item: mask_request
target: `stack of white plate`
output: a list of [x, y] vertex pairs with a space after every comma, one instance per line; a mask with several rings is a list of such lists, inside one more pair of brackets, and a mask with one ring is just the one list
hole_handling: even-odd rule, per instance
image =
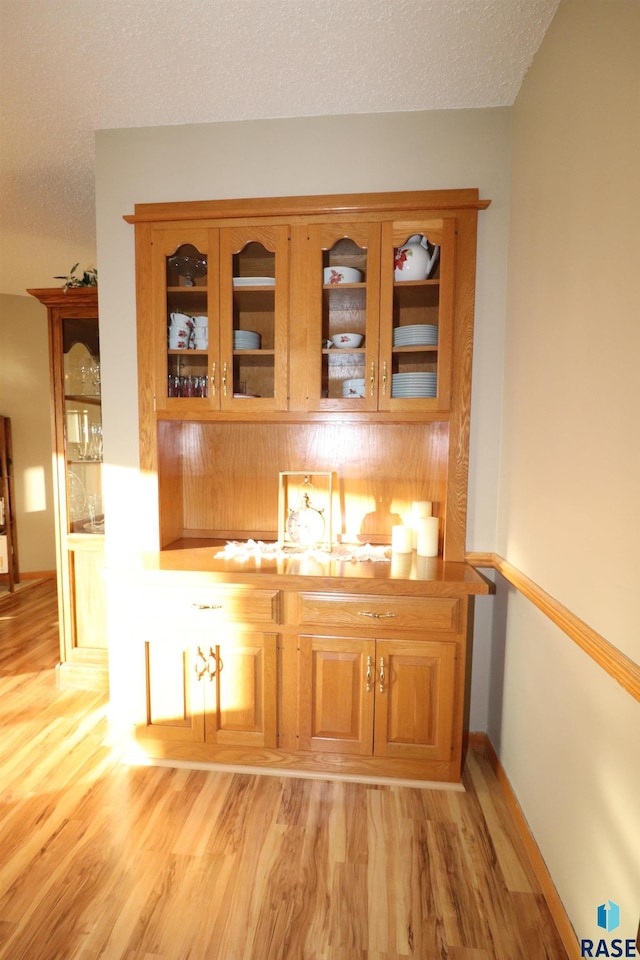
[[233, 288], [261, 286], [275, 286], [275, 277], [233, 277]]
[[343, 381], [342, 386], [342, 394], [343, 398], [363, 398], [365, 395], [365, 378], [354, 378]]
[[406, 398], [427, 397], [435, 397], [437, 388], [437, 374], [434, 372], [429, 372], [419, 373], [414, 373], [392, 374], [392, 397]]
[[408, 346], [431, 345], [437, 344], [438, 338], [438, 329], [437, 325], [419, 324], [421, 325], [407, 325], [395, 328], [393, 334], [393, 346]]
[[241, 330], [236, 330], [234, 333], [234, 349], [239, 350], [251, 350], [260, 349], [261, 339], [260, 334], [256, 332]]

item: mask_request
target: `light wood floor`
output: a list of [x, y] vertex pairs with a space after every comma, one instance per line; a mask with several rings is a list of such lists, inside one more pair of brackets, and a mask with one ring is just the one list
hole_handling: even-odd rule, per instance
[[123, 765], [106, 744], [105, 698], [100, 694], [57, 690], [54, 669], [57, 651], [55, 587], [51, 580], [0, 601], [0, 959], [25, 960], [382, 960], [410, 957], [422, 960], [566, 960], [566, 955], [516, 836], [491, 769], [481, 755], [470, 753], [465, 768], [466, 793]]

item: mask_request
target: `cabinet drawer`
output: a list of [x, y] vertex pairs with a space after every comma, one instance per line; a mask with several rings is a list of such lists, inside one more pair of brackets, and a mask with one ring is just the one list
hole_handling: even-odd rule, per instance
[[460, 600], [456, 598], [438, 597], [392, 597], [382, 598], [378, 596], [313, 593], [300, 593], [298, 597], [299, 625], [304, 627], [311, 625], [323, 627], [354, 628], [371, 632], [426, 629], [430, 631], [456, 633], [460, 627]]
[[187, 619], [191, 622], [226, 622], [276, 625], [280, 623], [281, 615], [280, 591], [253, 589], [238, 587], [221, 587], [194, 585], [193, 587], [165, 588], [154, 586], [143, 591], [143, 607], [147, 615], [151, 615], [154, 620], [162, 619]]

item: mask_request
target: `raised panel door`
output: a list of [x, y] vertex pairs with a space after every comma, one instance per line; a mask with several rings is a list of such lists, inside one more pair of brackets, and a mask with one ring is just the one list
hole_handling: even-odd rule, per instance
[[98, 663], [106, 663], [106, 652], [108, 645], [105, 577], [104, 544], [102, 537], [78, 537], [69, 538], [70, 591], [72, 614], [74, 622], [73, 641], [73, 648], [66, 651], [69, 659], [77, 658], [85, 662], [94, 660]]
[[[174, 612], [149, 624], [148, 618], [143, 628], [149, 637], [143, 644], [145, 703], [139, 706], [138, 736], [156, 739], [247, 746], [276, 746], [277, 737], [277, 634], [241, 629], [232, 623], [220, 621], [217, 607], [201, 610], [196, 602], [180, 616], [180, 598], [176, 597]], [[187, 643], [179, 638], [186, 633], [190, 636]]]
[[202, 646], [181, 643], [168, 640], [152, 641], [143, 643], [144, 671], [144, 702], [140, 705], [136, 727], [136, 737], [146, 739], [191, 742], [204, 742], [204, 688], [208, 680], [208, 658]]
[[451, 642], [426, 641], [378, 640], [376, 644], [376, 699], [374, 755], [379, 757], [433, 761], [447, 761], [451, 759], [453, 747], [453, 726], [456, 715], [456, 660], [458, 644]]
[[313, 636], [299, 636], [299, 749], [328, 753], [370, 756], [372, 751], [374, 697], [373, 670], [375, 647], [374, 641], [357, 639]]
[[277, 746], [277, 634], [237, 631], [230, 627], [216, 632], [214, 641], [206, 645], [208, 674], [204, 684], [205, 700], [205, 740], [209, 743], [240, 746], [273, 747]]

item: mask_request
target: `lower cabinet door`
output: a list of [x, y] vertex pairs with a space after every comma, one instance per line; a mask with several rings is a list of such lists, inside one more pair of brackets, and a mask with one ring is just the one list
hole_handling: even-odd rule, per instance
[[424, 761], [447, 761], [451, 759], [456, 708], [456, 659], [458, 646], [455, 642], [357, 639], [313, 636], [299, 636], [299, 713], [298, 732], [300, 749], [326, 753]]
[[310, 636], [299, 636], [299, 717], [298, 732], [300, 749], [329, 753], [371, 756], [373, 743], [374, 675], [375, 642], [371, 640]]
[[204, 688], [207, 681], [208, 662], [205, 650], [202, 645], [186, 645], [178, 642], [160, 640], [144, 642], [144, 670], [145, 688], [144, 721], [137, 724], [137, 736], [159, 740], [198, 742], [204, 741]]
[[457, 644], [451, 642], [421, 641], [377, 640], [376, 645], [376, 689], [374, 755], [380, 757], [448, 761], [452, 754], [454, 721], [456, 716], [456, 666]]
[[272, 747], [277, 746], [277, 635], [258, 632], [237, 632], [228, 640], [218, 636], [215, 643], [207, 645], [208, 675], [204, 684], [205, 698], [205, 740], [210, 743], [241, 746]]
[[144, 721], [138, 721], [137, 737], [161, 740], [247, 746], [276, 746], [277, 739], [277, 635], [240, 631], [224, 626], [214, 631], [203, 632], [190, 644], [160, 638], [144, 643], [144, 664], [145, 688]]

